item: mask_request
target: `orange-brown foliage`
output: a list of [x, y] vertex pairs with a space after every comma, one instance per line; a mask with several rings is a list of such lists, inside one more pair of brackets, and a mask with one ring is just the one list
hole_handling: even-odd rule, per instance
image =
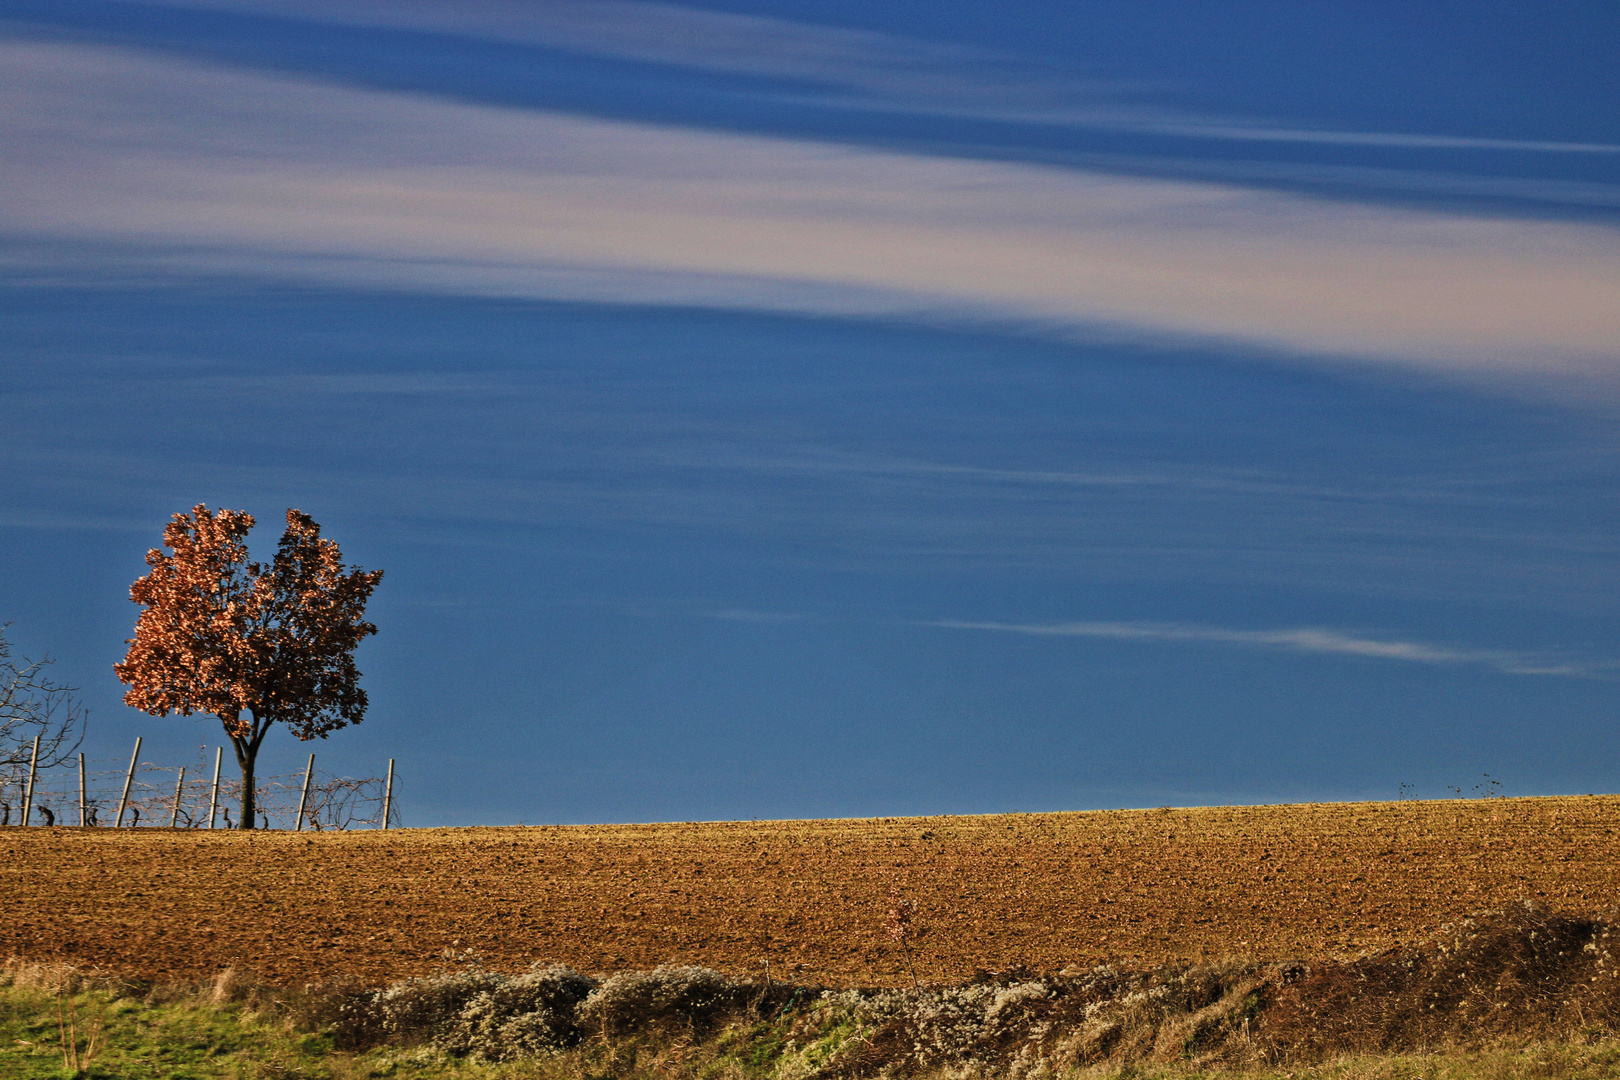
[[249, 513], [224, 509], [212, 513], [201, 503], [189, 514], [176, 514], [164, 531], [165, 551], [151, 548], [145, 560], [152, 571], [131, 585], [131, 600], [143, 606], [125, 660], [113, 667], [119, 679], [130, 686], [124, 702], [154, 715], [211, 713], [220, 718], [243, 772], [241, 829], [254, 828], [254, 764], [264, 736], [278, 720], [303, 741], [363, 720], [367, 702], [352, 655], [359, 642], [377, 629], [363, 618], [365, 605], [383, 572], [345, 569], [337, 543], [321, 537], [319, 525], [296, 508], [287, 510], [287, 527], [269, 566], [249, 561], [245, 539], [255, 520]]
[[245, 711], [265, 723], [281, 721], [300, 739], [320, 737], [363, 718], [367, 698], [359, 683], [352, 650], [377, 628], [363, 619], [365, 605], [383, 571], [345, 570], [337, 543], [321, 537], [319, 524], [295, 508], [287, 511], [287, 527], [270, 566], [249, 562], [245, 539], [255, 520], [249, 513], [196, 506], [191, 514], [177, 514], [164, 531], [164, 543], [173, 553], [150, 549], [145, 560], [152, 571], [131, 585], [131, 600], [143, 606], [126, 659], [113, 667], [120, 680], [130, 685], [125, 704], [155, 714], [208, 712], [220, 717], [230, 735], [250, 738], [256, 725], [241, 716]]

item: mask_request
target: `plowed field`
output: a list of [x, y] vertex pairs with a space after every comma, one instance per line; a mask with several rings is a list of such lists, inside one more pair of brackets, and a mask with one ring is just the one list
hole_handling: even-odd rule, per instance
[[883, 928], [890, 881], [917, 903], [915, 958], [919, 977], [937, 981], [1020, 965], [1047, 971], [1109, 959], [1139, 965], [1233, 952], [1267, 958], [1344, 956], [1412, 940], [1461, 914], [1525, 898], [1566, 910], [1608, 909], [1620, 899], [1620, 796], [827, 821], [415, 830], [354, 833], [248, 833], [15, 827], [0, 830], [0, 955], [80, 961], [122, 972], [162, 978], [204, 976], [235, 963], [280, 983], [346, 975], [377, 983], [428, 970], [446, 948], [475, 950], [493, 966], [516, 970], [541, 957], [596, 972], [690, 961], [737, 973], [760, 970], [768, 957], [777, 976], [832, 985], [897, 983], [904, 969]]

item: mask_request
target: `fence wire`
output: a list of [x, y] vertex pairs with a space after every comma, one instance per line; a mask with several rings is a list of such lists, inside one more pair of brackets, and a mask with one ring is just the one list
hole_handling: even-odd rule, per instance
[[[204, 746], [195, 765], [168, 766], [138, 761], [130, 783], [122, 823], [124, 827], [210, 828], [209, 809], [213, 794], [213, 760]], [[321, 831], [381, 826], [387, 781], [380, 777], [344, 777], [316, 769], [310, 781], [303, 822], [305, 828]], [[76, 757], [51, 768], [39, 768], [34, 781], [31, 825], [80, 826], [80, 766]], [[85, 760], [84, 825], [114, 826], [129, 764], [104, 759]], [[260, 828], [289, 829], [294, 828], [305, 772], [256, 777], [255, 798]], [[0, 771], [0, 826], [22, 824], [28, 767]], [[226, 772], [235, 764], [227, 760], [221, 772], [213, 828], [236, 827], [243, 782]], [[388, 808], [389, 827], [402, 825], [396, 798]]]

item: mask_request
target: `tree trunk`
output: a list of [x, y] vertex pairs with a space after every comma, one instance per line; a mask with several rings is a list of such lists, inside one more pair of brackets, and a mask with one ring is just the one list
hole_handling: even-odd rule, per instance
[[241, 769], [242, 779], [242, 790], [239, 817], [237, 828], [243, 830], [253, 830], [255, 826], [255, 815], [257, 811], [255, 772], [257, 747], [248, 740], [232, 737], [232, 743]]
[[240, 830], [252, 830], [256, 828], [255, 816], [258, 812], [255, 775], [256, 759], [263, 739], [273, 721], [269, 718], [261, 719], [254, 715], [249, 725], [247, 735], [238, 735], [232, 732], [232, 723], [226, 720], [226, 730], [242, 772], [242, 787], [240, 819], [236, 827]]

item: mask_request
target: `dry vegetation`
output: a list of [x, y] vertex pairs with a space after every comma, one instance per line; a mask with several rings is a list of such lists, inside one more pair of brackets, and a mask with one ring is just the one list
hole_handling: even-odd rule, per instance
[[187, 1076], [430, 1077], [620, 1080], [1049, 1080], [1053, 1077], [1331, 1076], [1341, 1078], [1612, 1076], [1620, 1065], [1619, 926], [1607, 919], [1568, 916], [1523, 903], [1461, 921], [1425, 944], [1353, 960], [1305, 965], [1226, 961], [1128, 971], [1106, 965], [1062, 975], [1015, 974], [954, 985], [892, 989], [838, 989], [734, 977], [689, 964], [594, 977], [560, 965], [539, 963], [522, 975], [492, 971], [467, 956], [450, 956], [438, 971], [375, 990], [339, 985], [275, 988], [227, 971], [206, 984], [178, 985], [103, 978], [67, 965], [15, 964], [0, 973], [0, 1076], [38, 1076], [41, 1059], [58, 1058], [84, 1075], [127, 1078]]
[[150, 979], [196, 979], [234, 964], [283, 985], [344, 976], [373, 986], [426, 972], [446, 948], [473, 950], [494, 970], [522, 971], [538, 958], [594, 973], [694, 963], [736, 976], [761, 972], [767, 958], [777, 979], [824, 986], [909, 985], [901, 953], [885, 932], [891, 882], [917, 904], [910, 946], [923, 983], [961, 982], [979, 971], [1083, 972], [1107, 961], [1126, 971], [1235, 956], [1259, 965], [1347, 958], [1425, 941], [1469, 912], [1531, 900], [1554, 910], [1605, 911], [1620, 898], [1620, 796], [870, 820], [428, 830], [308, 834], [46, 828], [0, 830], [0, 955], [66, 960]]

